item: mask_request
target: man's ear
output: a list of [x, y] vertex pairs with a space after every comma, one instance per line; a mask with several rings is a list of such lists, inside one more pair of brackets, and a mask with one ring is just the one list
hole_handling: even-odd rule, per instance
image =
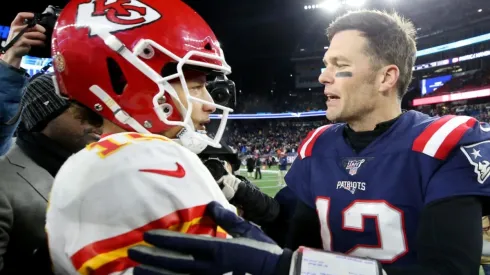
[[396, 88], [399, 78], [400, 73], [399, 68], [395, 65], [389, 65], [380, 69], [381, 76], [380, 77], [380, 82], [379, 91], [383, 93], [388, 92]]

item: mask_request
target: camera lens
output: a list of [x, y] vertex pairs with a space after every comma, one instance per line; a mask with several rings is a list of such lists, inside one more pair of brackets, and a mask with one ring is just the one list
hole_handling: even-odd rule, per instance
[[216, 104], [223, 105], [227, 105], [230, 99], [230, 94], [227, 88], [215, 88], [210, 94]]

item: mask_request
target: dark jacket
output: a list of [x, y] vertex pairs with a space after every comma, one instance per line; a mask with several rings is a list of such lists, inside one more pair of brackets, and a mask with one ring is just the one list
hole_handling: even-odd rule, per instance
[[63, 163], [70, 155], [42, 134], [21, 133], [9, 152], [4, 156], [0, 158], [0, 275], [21, 274], [50, 274], [50, 265], [47, 247], [47, 240], [45, 232], [45, 219], [48, 199], [55, 175]]
[[23, 89], [27, 82], [27, 79], [25, 70], [15, 68], [0, 60], [0, 155], [4, 155], [10, 147], [12, 142], [11, 140], [20, 120], [21, 112], [20, 104], [23, 93]]
[[255, 160], [252, 158], [248, 158], [246, 161], [246, 165], [248, 169], [253, 169], [255, 165]]

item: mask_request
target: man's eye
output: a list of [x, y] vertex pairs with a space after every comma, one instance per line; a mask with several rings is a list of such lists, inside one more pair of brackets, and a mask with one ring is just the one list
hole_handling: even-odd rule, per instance
[[199, 92], [200, 88], [201, 87], [190, 87], [189, 90], [191, 92], [195, 92], [193, 93], [198, 92]]

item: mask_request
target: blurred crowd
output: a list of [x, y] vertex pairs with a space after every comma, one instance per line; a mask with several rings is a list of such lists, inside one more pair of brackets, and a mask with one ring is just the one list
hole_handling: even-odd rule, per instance
[[462, 115], [469, 116], [477, 118], [480, 122], [490, 122], [490, 103], [480, 103], [480, 104], [452, 106], [448, 104], [446, 104], [439, 106], [427, 106], [419, 110], [432, 116], [436, 116], [436, 115], [440, 116], [452, 114], [457, 115]]
[[313, 91], [304, 91], [294, 92], [287, 94], [277, 94], [272, 93], [266, 94], [255, 93], [249, 94], [244, 93], [242, 94], [238, 93], [238, 99], [237, 106], [235, 109], [236, 113], [252, 113], [269, 112], [273, 113], [290, 112], [299, 112], [310, 111], [325, 110], [326, 107], [325, 102], [325, 97], [321, 89]]
[[264, 121], [252, 121], [236, 122], [230, 123], [227, 139], [226, 142], [236, 149], [242, 154], [247, 155], [276, 155], [280, 153], [295, 153], [302, 139], [306, 136], [308, 132], [324, 124], [326, 119], [322, 119], [319, 121], [312, 121], [308, 122], [272, 120]]

